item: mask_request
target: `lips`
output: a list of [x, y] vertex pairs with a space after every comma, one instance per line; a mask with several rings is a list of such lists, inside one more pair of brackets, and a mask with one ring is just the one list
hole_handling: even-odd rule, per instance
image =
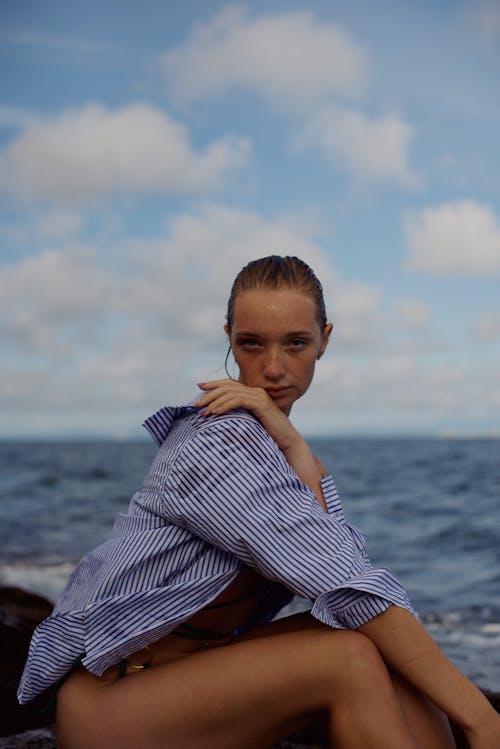
[[278, 398], [288, 393], [290, 389], [290, 387], [286, 386], [288, 387], [276, 388], [266, 388], [266, 391], [268, 395], [272, 398]]

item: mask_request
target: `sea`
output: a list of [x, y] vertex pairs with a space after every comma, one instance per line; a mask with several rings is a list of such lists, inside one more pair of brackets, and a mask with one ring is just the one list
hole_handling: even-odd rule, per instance
[[[335, 478], [348, 519], [367, 535], [369, 556], [376, 567], [388, 567], [400, 578], [427, 629], [451, 660], [481, 688], [500, 692], [500, 439], [336, 438], [308, 440], [314, 452], [323, 460]], [[131, 496], [138, 489], [156, 450], [153, 443], [118, 441], [4, 441], [0, 443], [0, 584], [20, 586], [55, 601], [80, 556], [107, 538], [116, 514], [126, 510]], [[295, 598], [289, 609], [290, 613], [310, 607], [309, 602]]]

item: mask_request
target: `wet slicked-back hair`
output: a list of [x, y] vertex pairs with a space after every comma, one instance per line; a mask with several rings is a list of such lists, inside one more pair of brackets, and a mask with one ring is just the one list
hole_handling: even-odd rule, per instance
[[316, 319], [322, 331], [327, 322], [323, 292], [322, 286], [312, 270], [305, 262], [294, 256], [285, 256], [271, 255], [249, 262], [238, 274], [233, 284], [229, 298], [226, 318], [229, 332], [231, 332], [234, 312], [234, 303], [239, 293], [255, 289], [293, 289], [308, 294], [314, 299], [316, 307]]

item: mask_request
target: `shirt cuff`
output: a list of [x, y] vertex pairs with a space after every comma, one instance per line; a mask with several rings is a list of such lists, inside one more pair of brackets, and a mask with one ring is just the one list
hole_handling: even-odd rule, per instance
[[351, 629], [357, 629], [364, 624], [383, 612], [393, 604], [405, 609], [418, 619], [418, 615], [413, 609], [407, 594], [395, 576], [384, 568], [376, 570], [368, 570], [365, 574], [347, 581], [343, 584], [318, 596], [312, 608], [311, 614], [320, 621], [334, 628]]
[[344, 608], [332, 610], [332, 608], [328, 603], [328, 594], [324, 594], [317, 599], [312, 609], [311, 614], [320, 621], [333, 628], [356, 630], [361, 626], [383, 612], [392, 605], [391, 601], [374, 595], [361, 592], [357, 592], [356, 599]]

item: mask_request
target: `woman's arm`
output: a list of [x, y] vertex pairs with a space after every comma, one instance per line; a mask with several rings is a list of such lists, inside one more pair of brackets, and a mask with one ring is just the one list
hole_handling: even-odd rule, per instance
[[205, 392], [196, 403], [206, 416], [223, 414], [237, 408], [244, 408], [252, 412], [260, 421], [268, 433], [277, 443], [289, 464], [298, 476], [314, 493], [319, 504], [327, 511], [321, 487], [322, 465], [315, 458], [306, 442], [287, 417], [276, 405], [263, 388], [248, 387], [230, 379], [226, 379], [200, 384], [199, 387]]
[[500, 718], [495, 712], [486, 698], [448, 659], [428, 634], [423, 626], [407, 611], [396, 606], [392, 606], [359, 628], [360, 632], [367, 636], [376, 646], [386, 663], [415, 687], [461, 727], [467, 735], [472, 746], [496, 749], [500, 748]]
[[[448, 659], [414, 616], [407, 610], [397, 605], [394, 604], [359, 627], [359, 631], [369, 638], [376, 646], [387, 664], [440, 708], [453, 720], [462, 727], [474, 749], [500, 749], [500, 719], [484, 696]], [[321, 476], [325, 471], [324, 467], [312, 454], [306, 443], [284, 414], [275, 405], [264, 390], [249, 388], [232, 381], [224, 380], [205, 384], [202, 388], [207, 392], [197, 404], [205, 408], [205, 415], [222, 414], [234, 408], [243, 407], [254, 413], [268, 433], [273, 437], [288, 462], [304, 483], [313, 490], [319, 503], [326, 509], [320, 483]]]
[[258, 420], [241, 410], [229, 414], [196, 421], [196, 431], [186, 440], [169, 469], [168, 485], [165, 489], [169, 513], [181, 524], [216, 547], [229, 552], [271, 580], [280, 582], [297, 595], [315, 600], [312, 615], [333, 627], [355, 629], [386, 609], [392, 603], [412, 610], [406, 593], [395, 577], [387, 569], [374, 570], [366, 557], [364, 538], [359, 531], [346, 522], [331, 477], [324, 477], [321, 482], [329, 512], [324, 512], [317, 502], [311, 489], [299, 480], [280, 449]]

